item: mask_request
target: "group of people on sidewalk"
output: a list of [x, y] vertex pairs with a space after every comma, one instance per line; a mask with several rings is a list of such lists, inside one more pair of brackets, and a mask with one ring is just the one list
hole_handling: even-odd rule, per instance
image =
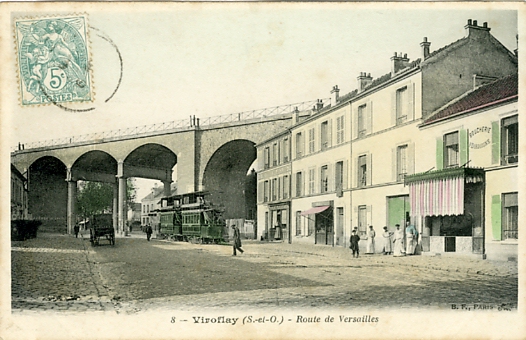
[[[412, 226], [409, 221], [406, 221], [405, 236], [404, 234], [404, 230], [401, 229], [399, 224], [395, 224], [396, 230], [393, 232], [388, 231], [388, 227], [384, 226], [382, 236], [384, 240], [383, 245], [382, 254], [387, 255], [399, 256], [412, 255], [414, 254], [418, 243], [418, 232], [413, 224]], [[376, 233], [373, 226], [369, 226], [369, 229], [366, 233], [366, 254], [375, 254], [375, 243]], [[350, 239], [350, 248], [352, 251], [353, 257], [359, 257], [359, 245], [360, 237], [358, 234], [358, 228], [354, 226]]]

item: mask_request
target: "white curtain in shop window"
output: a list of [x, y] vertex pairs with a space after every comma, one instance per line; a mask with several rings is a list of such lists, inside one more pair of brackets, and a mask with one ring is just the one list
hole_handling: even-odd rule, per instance
[[410, 191], [411, 213], [414, 216], [453, 215], [459, 215], [464, 213], [464, 177], [455, 177], [451, 178], [435, 179], [415, 182], [410, 184], [409, 193]]

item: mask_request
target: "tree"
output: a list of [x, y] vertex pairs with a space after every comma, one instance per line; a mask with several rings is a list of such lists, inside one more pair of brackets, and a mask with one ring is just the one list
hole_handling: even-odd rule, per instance
[[[107, 213], [111, 212], [113, 208], [113, 199], [114, 191], [112, 184], [99, 182], [83, 181], [79, 183], [79, 191], [77, 197], [77, 207], [79, 214], [83, 216], [84, 219], [94, 214]], [[126, 200], [128, 209], [132, 206], [136, 198], [136, 189], [134, 178], [127, 178], [126, 196], [127, 196]]]

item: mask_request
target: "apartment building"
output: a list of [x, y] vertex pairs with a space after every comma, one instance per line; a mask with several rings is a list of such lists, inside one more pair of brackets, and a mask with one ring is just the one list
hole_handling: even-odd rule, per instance
[[[415, 225], [420, 235], [416, 252], [426, 251], [445, 252], [451, 249], [440, 246], [440, 242], [453, 242], [435, 239], [431, 249], [431, 236], [442, 237], [432, 233], [428, 223], [434, 223], [429, 211], [422, 211], [416, 204], [415, 184], [421, 180], [418, 176], [435, 171], [445, 171], [444, 176], [450, 178], [449, 171], [463, 173], [462, 178], [471, 182], [463, 188], [463, 198], [481, 194], [479, 177], [486, 172], [475, 167], [488, 167], [488, 177], [496, 181], [507, 169], [505, 165], [499, 165], [493, 171], [487, 163], [470, 158], [469, 153], [459, 153], [456, 162], [437, 164], [437, 157], [449, 157], [445, 148], [440, 155], [436, 144], [430, 148], [430, 141], [435, 142], [440, 137], [444, 148], [452, 147], [456, 137], [462, 145], [469, 145], [469, 129], [460, 129], [456, 135], [440, 130], [440, 136], [436, 136], [435, 126], [443, 125], [446, 121], [436, 120], [448, 106], [471, 93], [473, 89], [507, 76], [517, 74], [517, 57], [491, 35], [487, 22], [479, 26], [476, 21], [469, 20], [465, 26], [466, 35], [450, 44], [431, 52], [431, 42], [426, 38], [420, 43], [421, 56], [413, 61], [404, 53], [394, 53], [390, 60], [391, 71], [375, 79], [365, 71], [358, 75], [356, 89], [339, 97], [338, 87], [333, 87], [331, 105], [317, 110], [309, 117], [290, 128], [291, 154], [290, 172], [292, 195], [290, 201], [291, 242], [304, 242], [346, 247], [352, 228], [357, 227], [364, 244], [368, 227], [373, 226], [379, 236], [384, 226], [393, 231], [396, 223], [402, 226], [407, 222]], [[486, 179], [483, 183], [488, 189], [483, 193], [485, 205], [491, 204], [496, 212], [498, 203], [502, 207], [501, 218], [506, 212], [506, 208], [515, 202], [513, 187], [498, 193]], [[459, 240], [458, 252], [479, 254], [480, 246], [472, 244], [485, 241], [476, 239], [475, 233], [485, 233], [483, 225], [479, 223], [481, 230], [473, 231], [469, 240]], [[473, 208], [461, 203], [461, 199], [456, 196], [455, 209], [444, 211], [447, 216], [466, 215], [465, 208]], [[376, 253], [383, 250], [382, 238], [377, 236]], [[510, 120], [498, 121], [501, 126], [513, 125], [514, 120]], [[464, 104], [476, 109], [474, 102], [467, 100]], [[463, 243], [472, 243], [470, 249], [459, 244]], [[459, 220], [456, 227], [461, 229], [464, 222]], [[459, 179], [453, 181], [460, 191]], [[487, 195], [491, 196], [492, 203], [488, 203]], [[507, 235], [514, 235], [512, 228]]]

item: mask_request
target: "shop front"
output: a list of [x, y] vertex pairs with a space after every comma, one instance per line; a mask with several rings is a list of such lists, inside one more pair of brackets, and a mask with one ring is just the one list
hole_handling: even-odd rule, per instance
[[309, 225], [313, 224], [315, 229], [315, 244], [331, 245], [332, 247], [334, 244], [334, 227], [333, 214], [332, 201], [330, 202], [313, 203], [314, 207], [301, 212], [301, 215], [309, 220]]
[[406, 176], [405, 183], [409, 188], [410, 213], [412, 222], [418, 226], [422, 237], [422, 252], [447, 253], [484, 254], [484, 182], [485, 174], [483, 169], [479, 168], [455, 167], [446, 169]]

